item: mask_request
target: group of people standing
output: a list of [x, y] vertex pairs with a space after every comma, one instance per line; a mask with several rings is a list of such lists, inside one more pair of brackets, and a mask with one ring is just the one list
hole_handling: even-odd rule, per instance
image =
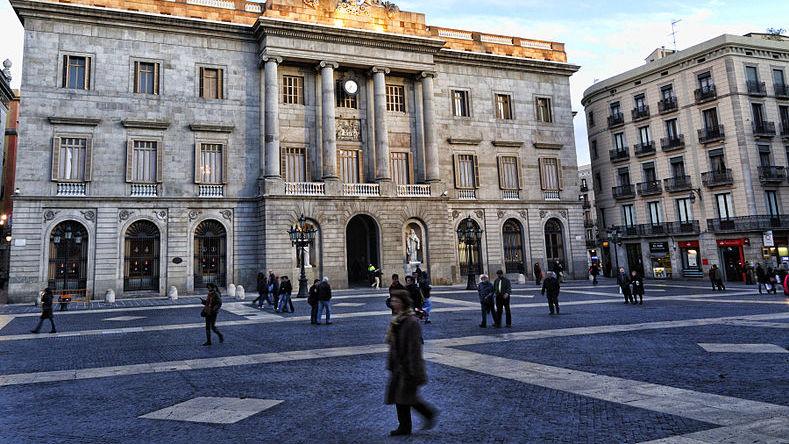
[[264, 301], [278, 313], [293, 312], [295, 311], [292, 299], [293, 286], [288, 276], [276, 276], [273, 271], [269, 271], [268, 277], [261, 272], [257, 274], [256, 289], [259, 296], [252, 301], [253, 305], [257, 304], [257, 308], [263, 308]]
[[643, 305], [644, 285], [644, 281], [642, 276], [638, 272], [634, 270], [628, 275], [625, 271], [623, 267], [620, 267], [617, 277], [617, 283], [620, 289], [620, 293], [624, 295], [624, 304], [638, 304]]
[[400, 277], [397, 273], [391, 276], [391, 283], [389, 287], [389, 296], [386, 301], [387, 307], [391, 308], [390, 303], [393, 291], [402, 290], [407, 291], [411, 300], [411, 305], [416, 317], [422, 320], [427, 324], [431, 324], [430, 315], [432, 310], [431, 293], [431, 288], [427, 274], [418, 267], [413, 274], [405, 276], [405, 286], [400, 281]]
[[510, 280], [504, 275], [502, 269], [496, 272], [497, 277], [495, 281], [491, 283], [488, 275], [482, 273], [478, 287], [478, 292], [482, 313], [482, 321], [478, 327], [486, 329], [488, 313], [492, 318], [494, 328], [501, 328], [502, 315], [506, 313], [506, 327], [511, 327], [512, 323], [512, 318], [510, 304], [510, 298], [512, 291], [512, 286]]

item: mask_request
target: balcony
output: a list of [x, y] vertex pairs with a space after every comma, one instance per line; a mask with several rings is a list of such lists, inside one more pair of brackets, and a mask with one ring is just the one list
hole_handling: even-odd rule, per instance
[[458, 189], [457, 192], [457, 199], [462, 200], [476, 200], [477, 198], [476, 189]]
[[595, 225], [595, 221], [591, 219], [584, 219], [584, 228], [593, 228]]
[[321, 182], [285, 182], [285, 195], [302, 196], [325, 196], [325, 183]]
[[612, 187], [612, 192], [613, 198], [618, 200], [621, 199], [627, 199], [635, 197], [635, 186], [631, 184], [627, 185], [623, 185]]
[[682, 221], [670, 222], [666, 223], [666, 232], [672, 235], [695, 234], [699, 234], [700, 230], [699, 221], [697, 220], [693, 220], [691, 221]]
[[754, 96], [766, 96], [767, 93], [766, 90], [765, 82], [751, 81], [746, 81], [747, 91], [749, 95]]
[[431, 188], [429, 184], [407, 184], [405, 185], [398, 185], [396, 190], [397, 196], [402, 197], [430, 197], [431, 193]]
[[674, 222], [663, 222], [654, 224], [652, 223], [618, 227], [622, 237], [627, 238], [656, 237], [663, 237], [671, 235], [686, 235], [697, 234], [700, 232], [699, 225], [699, 221], [693, 220], [694, 221]]
[[724, 128], [723, 124], [715, 126], [701, 129], [697, 130], [698, 134], [699, 142], [703, 144], [710, 143], [723, 140], [725, 137]]
[[735, 217], [723, 219], [719, 218], [711, 219], [707, 219], [708, 231], [717, 233], [724, 232], [737, 232], [760, 231], [770, 230], [778, 228], [783, 229], [789, 228], [789, 216], [783, 215], [753, 215], [751, 216]]
[[671, 97], [659, 101], [658, 104], [659, 113], [664, 114], [676, 111], [678, 110], [678, 102], [676, 97]]
[[620, 112], [608, 116], [608, 128], [612, 128], [618, 126], [624, 125], [624, 115]]
[[731, 169], [727, 169], [720, 171], [714, 171], [706, 172], [702, 173], [702, 182], [705, 187], [712, 188], [722, 186], [728, 186], [733, 184], [733, 178]]
[[561, 199], [559, 190], [545, 190], [544, 192], [543, 190], [544, 200], [547, 201], [560, 201]]
[[628, 151], [625, 147], [625, 149], [617, 149], [609, 150], [610, 159], [612, 163], [628, 160], [630, 156]]
[[224, 197], [224, 185], [199, 185], [198, 196], [202, 198], [220, 198]]
[[519, 190], [501, 190], [501, 198], [504, 200], [519, 200], [520, 196], [519, 195]]
[[658, 180], [651, 181], [643, 182], [637, 184], [637, 188], [639, 196], [647, 196], [661, 194], [663, 190], [661, 182]]
[[697, 104], [702, 103], [713, 100], [717, 99], [717, 94], [715, 85], [710, 85], [705, 87], [699, 88], [694, 91], [695, 100]]
[[380, 196], [380, 187], [378, 184], [360, 183], [344, 183], [344, 195], [348, 196], [367, 197], [376, 197]]
[[57, 185], [57, 196], [68, 197], [82, 197], [86, 196], [87, 183], [83, 182], [58, 182]]
[[650, 117], [650, 110], [648, 104], [643, 106], [634, 108], [631, 112], [632, 120], [635, 121], [642, 120]]
[[638, 143], [633, 146], [634, 152], [635, 157], [642, 157], [655, 154], [656, 151], [654, 141]]
[[776, 135], [775, 123], [767, 121], [754, 121], [752, 124], [753, 132], [754, 136], [758, 137], [762, 137], [771, 138]]
[[786, 180], [787, 175], [785, 167], [779, 166], [761, 166], [758, 168], [759, 178], [760, 182], [765, 185], [770, 184], [779, 184]]
[[774, 90], [776, 98], [778, 98], [789, 99], [789, 85], [785, 84], [778, 84], [774, 85]]
[[662, 151], [667, 152], [675, 151], [681, 149], [685, 147], [684, 134], [677, 135], [679, 136], [673, 137], [661, 138], [661, 147]]
[[158, 184], [131, 184], [130, 189], [130, 197], [145, 197], [149, 198], [158, 196]]
[[689, 175], [682, 176], [677, 176], [665, 179], [664, 180], [664, 187], [666, 191], [670, 193], [675, 192], [687, 191], [692, 189], [691, 179]]

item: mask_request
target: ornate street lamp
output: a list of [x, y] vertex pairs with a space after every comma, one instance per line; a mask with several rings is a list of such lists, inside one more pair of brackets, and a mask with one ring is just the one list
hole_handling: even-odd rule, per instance
[[479, 228], [471, 217], [467, 217], [460, 224], [457, 230], [458, 241], [466, 246], [467, 264], [467, 271], [468, 275], [467, 290], [476, 290], [477, 288], [475, 277], [475, 271], [472, 267], [472, 253], [477, 244], [481, 241], [482, 230]]
[[299, 291], [297, 297], [302, 298], [306, 298], [308, 293], [307, 286], [308, 283], [305, 272], [305, 248], [313, 243], [317, 230], [311, 226], [307, 225], [305, 216], [302, 214], [298, 220], [298, 225], [292, 225], [288, 231], [292, 245], [296, 248], [297, 258], [300, 264]]
[[616, 267], [616, 272], [619, 273], [618, 251], [617, 247], [621, 244], [621, 234], [618, 226], [612, 226], [608, 232], [608, 237], [612, 244], [613, 242], [613, 247], [615, 255]]

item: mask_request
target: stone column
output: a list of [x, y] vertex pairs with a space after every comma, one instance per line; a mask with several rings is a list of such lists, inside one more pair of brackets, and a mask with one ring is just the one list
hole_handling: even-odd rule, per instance
[[425, 155], [425, 176], [428, 183], [436, 182], [440, 181], [439, 165], [438, 146], [436, 138], [434, 116], [434, 99], [433, 80], [436, 74], [432, 72], [423, 72], [421, 75], [422, 90], [424, 139]]
[[282, 62], [282, 58], [277, 57], [266, 56], [262, 59], [265, 63], [265, 154], [265, 174], [266, 178], [281, 178], [280, 167], [280, 149], [279, 104], [278, 69], [278, 64]]
[[265, 133], [266, 129], [265, 102], [265, 73], [264, 64], [262, 63], [259, 70], [259, 108], [260, 112], [259, 123], [259, 141], [260, 145], [259, 150], [259, 179], [262, 181], [266, 176], [266, 154]]
[[376, 160], [376, 182], [389, 182], [391, 179], [389, 168], [389, 156], [388, 133], [386, 122], [386, 92], [385, 75], [391, 71], [387, 68], [379, 67], [372, 68], [374, 88], [375, 134]]
[[336, 122], [335, 116], [336, 104], [334, 70], [339, 67], [337, 63], [329, 61], [322, 61], [319, 65], [321, 76], [322, 102], [322, 179], [327, 180], [334, 181], [338, 180], [337, 171]]

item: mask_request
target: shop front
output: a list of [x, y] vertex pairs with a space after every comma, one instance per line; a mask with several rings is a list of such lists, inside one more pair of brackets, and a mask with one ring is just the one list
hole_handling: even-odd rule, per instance
[[672, 267], [669, 246], [668, 242], [649, 242], [650, 255], [653, 277], [656, 279], [670, 279], [672, 276]]
[[748, 238], [743, 239], [722, 239], [717, 241], [719, 255], [726, 280], [730, 282], [745, 282], [743, 266], [744, 262], [744, 255], [743, 246], [751, 244]]
[[677, 242], [680, 252], [682, 267], [682, 272], [684, 277], [703, 277], [703, 273], [701, 265], [700, 248], [698, 240], [693, 240], [689, 241], [679, 241]]
[[763, 239], [762, 258], [766, 265], [778, 266], [785, 262], [789, 262], [789, 238], [785, 235], [775, 235], [772, 231], [768, 231], [763, 234]]

